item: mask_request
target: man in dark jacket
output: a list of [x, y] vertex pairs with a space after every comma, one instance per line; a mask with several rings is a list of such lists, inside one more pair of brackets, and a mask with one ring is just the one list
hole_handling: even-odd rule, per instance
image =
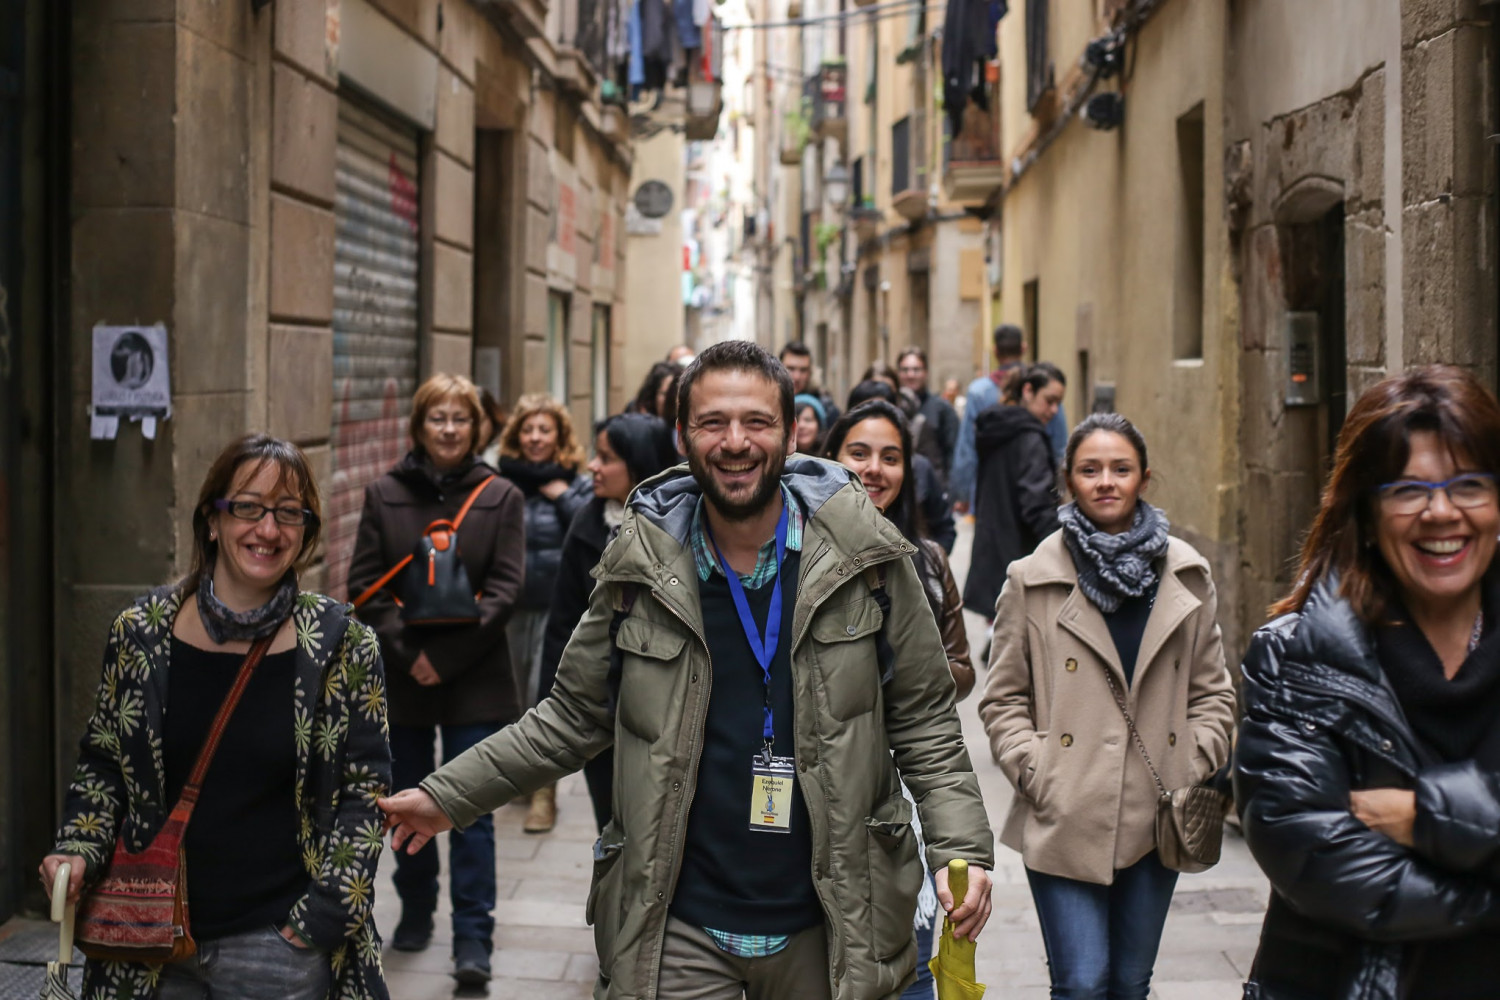
[[960, 420], [954, 408], [942, 397], [928, 391], [928, 365], [925, 352], [920, 347], [913, 346], [905, 349], [898, 358], [897, 371], [902, 387], [915, 393], [919, 402], [923, 428], [914, 443], [915, 450], [927, 456], [946, 484], [948, 480], [960, 429]]
[[1058, 528], [1057, 466], [1045, 426], [1055, 413], [1065, 388], [1059, 371], [1044, 362], [1032, 367], [1014, 403], [1000, 402], [979, 415], [975, 423], [975, 445], [979, 460], [974, 509], [976, 523], [971, 569], [964, 588], [964, 607], [993, 620], [996, 601], [1011, 562], [1031, 553], [1042, 540]]

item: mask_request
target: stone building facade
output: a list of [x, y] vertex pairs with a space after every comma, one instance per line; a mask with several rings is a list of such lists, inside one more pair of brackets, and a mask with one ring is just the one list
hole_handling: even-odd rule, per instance
[[[1, 280], [27, 297], [11, 299], [6, 330], [27, 346], [4, 369], [2, 497], [4, 645], [0, 681], [8, 696], [0, 755], [27, 760], [0, 777], [0, 919], [24, 902], [36, 853], [48, 836], [50, 801], [72, 764], [73, 745], [93, 698], [107, 622], [136, 595], [183, 573], [190, 553], [190, 514], [207, 464], [233, 436], [259, 429], [295, 440], [309, 453], [323, 491], [325, 541], [308, 586], [341, 596], [364, 484], [404, 454], [410, 393], [432, 371], [468, 373], [506, 404], [525, 391], [553, 391], [583, 426], [624, 402], [617, 370], [624, 289], [624, 205], [632, 157], [625, 113], [600, 101], [601, 53], [586, 50], [578, 0], [170, 0], [8, 4], [5, 41], [18, 32], [26, 140], [0, 150], [37, 198], [4, 203], [6, 228], [25, 215]], [[113, 440], [90, 437], [91, 342], [94, 325], [166, 325], [173, 412], [150, 436], [143, 423], [123, 422]]]
[[[1470, 0], [1361, 0], [1230, 2], [1223, 0], [1100, 0], [1096, 3], [1032, 2], [1012, 4], [999, 29], [999, 83], [995, 115], [977, 120], [998, 135], [993, 162], [957, 164], [959, 174], [993, 170], [997, 181], [971, 189], [973, 207], [987, 214], [1001, 246], [999, 319], [1022, 325], [1034, 356], [1058, 363], [1068, 374], [1070, 419], [1096, 408], [1116, 408], [1138, 423], [1148, 439], [1155, 476], [1149, 494], [1214, 564], [1228, 651], [1236, 658], [1272, 600], [1285, 592], [1328, 469], [1331, 447], [1350, 400], [1386, 373], [1417, 362], [1444, 361], [1472, 367], [1493, 385], [1497, 352], [1496, 159], [1489, 137], [1497, 132], [1497, 6]], [[1083, 56], [1092, 41], [1118, 50], [1117, 72], [1100, 71]]]

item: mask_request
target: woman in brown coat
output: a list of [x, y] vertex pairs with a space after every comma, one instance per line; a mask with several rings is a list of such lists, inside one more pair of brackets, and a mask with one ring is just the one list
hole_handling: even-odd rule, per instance
[[[414, 395], [410, 426], [413, 448], [399, 464], [368, 487], [348, 579], [351, 595], [360, 594], [413, 551], [433, 520], [453, 520], [472, 494], [474, 500], [457, 533], [459, 556], [478, 599], [478, 624], [407, 626], [394, 599], [399, 580], [373, 594], [358, 615], [377, 632], [388, 673], [394, 789], [411, 788], [435, 769], [434, 730], [442, 734], [444, 761], [451, 760], [521, 715], [505, 631], [524, 575], [523, 497], [521, 491], [475, 457], [476, 438], [482, 412], [478, 390], [466, 377], [438, 374], [427, 380]], [[461, 983], [478, 984], [489, 980], [496, 895], [493, 821], [487, 816], [466, 830], [450, 834], [450, 884], [452, 896], [455, 973]], [[397, 950], [420, 951], [430, 943], [439, 889], [436, 844], [414, 855], [398, 854], [395, 881], [403, 912], [391, 940]]]
[[1053, 997], [1144, 1000], [1177, 875], [1159, 861], [1153, 834], [1158, 788], [1120, 710], [1115, 691], [1125, 699], [1160, 779], [1169, 790], [1203, 781], [1227, 762], [1234, 698], [1216, 619], [1216, 592], [1205, 560], [1187, 543], [1168, 536], [1166, 516], [1139, 497], [1150, 477], [1145, 442], [1134, 426], [1116, 413], [1085, 418], [1067, 442], [1065, 471], [1074, 502], [1058, 511], [1063, 527], [1042, 541], [1033, 554], [1011, 563], [998, 603], [988, 680], [980, 707], [995, 759], [1018, 792], [1000, 839], [1022, 853], [1047, 950]]

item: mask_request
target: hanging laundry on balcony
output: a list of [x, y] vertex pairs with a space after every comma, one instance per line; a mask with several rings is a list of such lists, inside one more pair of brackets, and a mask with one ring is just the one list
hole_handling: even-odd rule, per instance
[[694, 18], [694, 0], [673, 0], [673, 13], [678, 39], [683, 49], [692, 52], [702, 47], [702, 30]]
[[969, 100], [988, 111], [988, 96], [984, 65], [997, 56], [997, 25], [1008, 11], [1008, 0], [948, 0], [943, 31], [942, 63], [945, 106], [954, 136], [962, 131], [963, 112]]

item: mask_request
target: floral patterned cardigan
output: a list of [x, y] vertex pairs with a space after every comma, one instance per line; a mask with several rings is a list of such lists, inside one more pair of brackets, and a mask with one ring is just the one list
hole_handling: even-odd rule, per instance
[[[294, 729], [298, 758], [294, 795], [300, 822], [298, 838], [310, 882], [307, 893], [294, 904], [287, 921], [303, 940], [329, 953], [333, 972], [332, 1000], [389, 1000], [381, 966], [380, 941], [372, 920], [373, 886], [382, 843], [382, 817], [374, 801], [390, 787], [390, 758], [384, 672], [374, 631], [353, 619], [348, 607], [318, 593], [299, 593], [293, 614], [297, 640]], [[111, 626], [96, 705], [82, 738], [76, 774], [67, 794], [55, 851], [84, 857], [87, 886], [92, 885], [111, 856], [118, 834], [132, 851], [143, 850], [164, 823], [173, 803], [164, 802], [165, 774], [161, 739], [172, 629], [185, 595], [171, 587], [154, 590], [121, 614]], [[160, 964], [90, 961], [86, 965], [81, 1000], [151, 1000], [157, 996]]]

